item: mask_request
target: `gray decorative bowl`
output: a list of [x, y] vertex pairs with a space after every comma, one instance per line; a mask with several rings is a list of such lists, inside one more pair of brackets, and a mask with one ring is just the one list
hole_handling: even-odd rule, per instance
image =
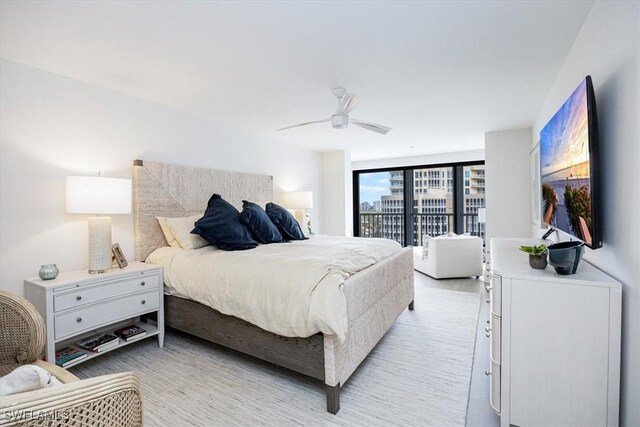
[[556, 272], [561, 275], [568, 275], [576, 273], [578, 265], [582, 258], [584, 251], [584, 243], [577, 241], [570, 241], [568, 242], [563, 242], [551, 245], [548, 248], [548, 263], [553, 266]]

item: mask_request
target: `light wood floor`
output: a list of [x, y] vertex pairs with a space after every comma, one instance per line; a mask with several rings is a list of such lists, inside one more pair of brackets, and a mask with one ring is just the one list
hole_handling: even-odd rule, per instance
[[485, 335], [484, 327], [488, 326], [486, 322], [489, 318], [489, 305], [483, 302], [487, 299], [484, 283], [478, 279], [471, 278], [459, 279], [445, 279], [435, 280], [426, 275], [416, 271], [415, 276], [416, 293], [420, 287], [438, 288], [464, 292], [480, 293], [483, 298], [479, 317], [471, 383], [466, 425], [472, 427], [488, 427], [499, 426], [500, 420], [490, 407], [489, 400], [489, 381], [484, 372], [489, 366], [489, 341]]

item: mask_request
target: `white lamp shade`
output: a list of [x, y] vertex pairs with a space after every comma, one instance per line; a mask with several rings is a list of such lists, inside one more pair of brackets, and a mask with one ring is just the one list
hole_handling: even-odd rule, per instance
[[80, 176], [68, 176], [66, 179], [66, 213], [93, 214], [129, 214], [131, 211], [131, 180], [115, 178]]
[[297, 191], [291, 192], [284, 193], [283, 199], [286, 208], [291, 209], [309, 209], [313, 208], [313, 193], [310, 191]]

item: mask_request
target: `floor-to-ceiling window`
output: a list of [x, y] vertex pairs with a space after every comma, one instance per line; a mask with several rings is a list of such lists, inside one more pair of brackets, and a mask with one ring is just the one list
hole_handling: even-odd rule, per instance
[[478, 221], [479, 211], [485, 207], [484, 162], [466, 163], [358, 171], [354, 171], [354, 235], [362, 237], [380, 237], [395, 240], [404, 245], [421, 245], [424, 235], [437, 236], [452, 231], [459, 234], [468, 233], [484, 238], [484, 224]]

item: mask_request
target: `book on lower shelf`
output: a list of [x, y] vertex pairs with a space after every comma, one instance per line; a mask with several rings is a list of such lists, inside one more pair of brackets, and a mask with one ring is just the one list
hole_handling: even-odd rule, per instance
[[136, 325], [129, 325], [114, 331], [114, 334], [118, 336], [127, 342], [131, 342], [143, 338], [147, 335], [147, 331], [144, 329]]
[[76, 348], [70, 347], [65, 347], [56, 351], [55, 358], [56, 358], [55, 363], [59, 366], [65, 368], [71, 366], [88, 357], [88, 352]]
[[110, 343], [100, 347], [97, 351], [98, 353], [105, 352], [112, 349], [116, 348], [120, 345], [120, 341], [119, 339]]
[[105, 351], [111, 349], [115, 347], [119, 344], [119, 339], [117, 335], [111, 334], [100, 334], [91, 336], [77, 342], [77, 345], [87, 350], [94, 352], [100, 352]]

